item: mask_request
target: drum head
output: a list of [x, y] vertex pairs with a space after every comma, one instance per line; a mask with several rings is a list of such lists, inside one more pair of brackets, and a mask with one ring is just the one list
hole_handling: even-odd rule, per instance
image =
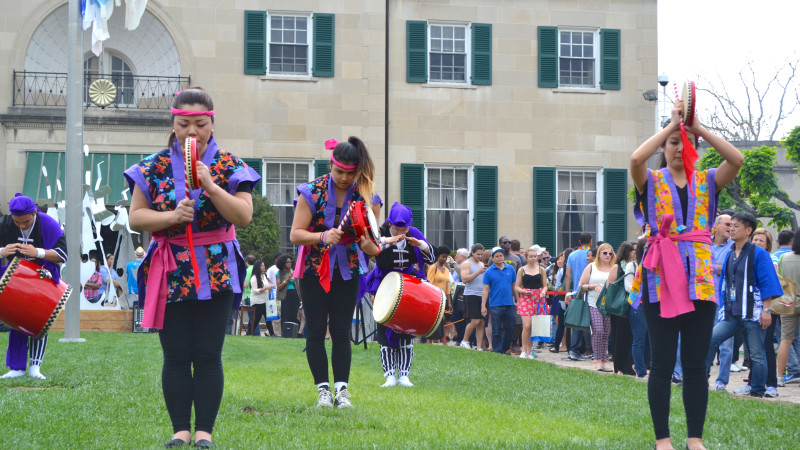
[[391, 272], [385, 276], [376, 293], [373, 308], [373, 315], [376, 322], [383, 324], [390, 320], [396, 310], [402, 294], [403, 279], [400, 273], [396, 272]]
[[370, 230], [372, 239], [376, 242], [380, 240], [380, 233], [376, 218], [371, 208], [367, 208], [367, 218], [369, 225]]
[[198, 189], [200, 186], [199, 180], [197, 174], [197, 168], [196, 164], [198, 160], [197, 139], [193, 137], [187, 137], [185, 143], [184, 151], [185, 165], [185, 181], [190, 190]]
[[696, 99], [695, 85], [694, 81], [686, 81], [683, 86], [682, 94], [683, 106], [683, 118], [684, 122], [687, 126], [691, 126], [695, 117]]

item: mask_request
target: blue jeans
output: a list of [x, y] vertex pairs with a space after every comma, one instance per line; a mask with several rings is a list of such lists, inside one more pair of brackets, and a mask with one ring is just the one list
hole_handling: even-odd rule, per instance
[[765, 340], [765, 330], [762, 329], [760, 323], [747, 320], [743, 320], [741, 316], [727, 315], [725, 320], [716, 324], [713, 330], [710, 349], [707, 360], [707, 375], [715, 355], [715, 348], [734, 335], [740, 330], [744, 329], [745, 333], [745, 338], [750, 349], [751, 369], [752, 375], [750, 381], [752, 395], [763, 396], [766, 390], [767, 369], [764, 342]]
[[489, 311], [491, 315], [492, 335], [492, 343], [493, 351], [497, 353], [505, 353], [509, 350], [514, 333], [515, 317], [516, 315], [514, 306], [510, 305], [508, 306], [499, 306], [489, 307]]
[[645, 349], [647, 341], [647, 326], [643, 310], [630, 308], [628, 312], [628, 318], [633, 335], [632, 348], [632, 356], [637, 377], [643, 377], [647, 375], [647, 369], [645, 355]]
[[719, 358], [720, 362], [718, 376], [715, 382], [727, 385], [729, 382], [730, 370], [732, 361], [734, 338], [729, 338], [719, 345]]

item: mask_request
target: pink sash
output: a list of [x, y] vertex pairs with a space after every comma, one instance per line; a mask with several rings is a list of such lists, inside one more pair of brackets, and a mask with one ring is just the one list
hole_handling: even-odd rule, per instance
[[661, 317], [670, 318], [695, 310], [694, 305], [690, 299], [688, 282], [676, 241], [690, 241], [711, 244], [711, 237], [710, 232], [703, 230], [698, 230], [675, 235], [668, 235], [672, 223], [674, 219], [674, 214], [665, 214], [660, 225], [659, 233], [655, 236], [648, 237], [648, 242], [649, 249], [643, 263], [646, 268], [652, 271], [659, 267], [660, 285], [660, 299]]
[[[186, 233], [169, 238], [162, 232], [155, 232], [151, 235], [157, 243], [157, 247], [151, 257], [142, 323], [142, 327], [162, 329], [164, 320], [165, 308], [167, 303], [168, 283], [167, 279], [168, 273], [175, 271], [177, 266], [169, 244], [173, 244], [185, 247], [189, 245]], [[230, 226], [227, 230], [223, 228], [213, 231], [196, 233], [193, 237], [193, 244], [198, 247], [236, 240], [235, 226]]]

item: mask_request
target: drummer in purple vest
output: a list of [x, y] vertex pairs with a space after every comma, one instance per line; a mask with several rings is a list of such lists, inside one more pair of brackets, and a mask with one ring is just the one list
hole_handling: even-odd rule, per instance
[[[422, 233], [412, 225], [413, 218], [412, 211], [405, 205], [395, 202], [391, 207], [387, 220], [380, 229], [381, 236], [385, 238], [380, 253], [375, 257], [376, 267], [367, 275], [367, 291], [374, 296], [385, 276], [393, 271], [411, 275], [426, 281], [426, 277], [423, 267], [425, 263], [432, 264], [434, 259], [431, 247]], [[399, 384], [408, 387], [414, 386], [408, 378], [413, 359], [413, 340], [414, 336], [392, 330], [381, 324], [377, 324], [376, 337], [381, 346], [380, 350], [382, 366], [386, 380], [382, 387], [390, 387]]]
[[[66, 239], [58, 222], [46, 214], [40, 212], [31, 198], [18, 193], [9, 203], [10, 215], [0, 218], [0, 256], [8, 262], [16, 256], [35, 262], [50, 272], [57, 284], [60, 279], [59, 264], [67, 261]], [[25, 375], [26, 365], [30, 376], [42, 380], [46, 378], [40, 371], [47, 344], [47, 335], [37, 338], [31, 337], [12, 329], [9, 333], [9, 342], [6, 358], [6, 364], [11, 370], [0, 378], [15, 378]], [[5, 272], [5, 266], [2, 266], [0, 273]], [[31, 363], [28, 367], [28, 350]]]

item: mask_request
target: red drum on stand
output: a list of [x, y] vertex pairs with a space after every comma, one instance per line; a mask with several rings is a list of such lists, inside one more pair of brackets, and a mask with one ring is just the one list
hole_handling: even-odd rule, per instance
[[442, 290], [430, 283], [419, 279], [413, 276], [396, 272], [389, 272], [381, 283], [376, 293], [373, 308], [373, 314], [376, 321], [396, 331], [417, 336], [428, 337], [434, 333], [442, 321], [446, 304], [445, 294]]
[[62, 280], [56, 285], [50, 271], [35, 263], [15, 256], [0, 279], [0, 321], [12, 328], [26, 335], [38, 337], [44, 336], [59, 315], [73, 288]]

